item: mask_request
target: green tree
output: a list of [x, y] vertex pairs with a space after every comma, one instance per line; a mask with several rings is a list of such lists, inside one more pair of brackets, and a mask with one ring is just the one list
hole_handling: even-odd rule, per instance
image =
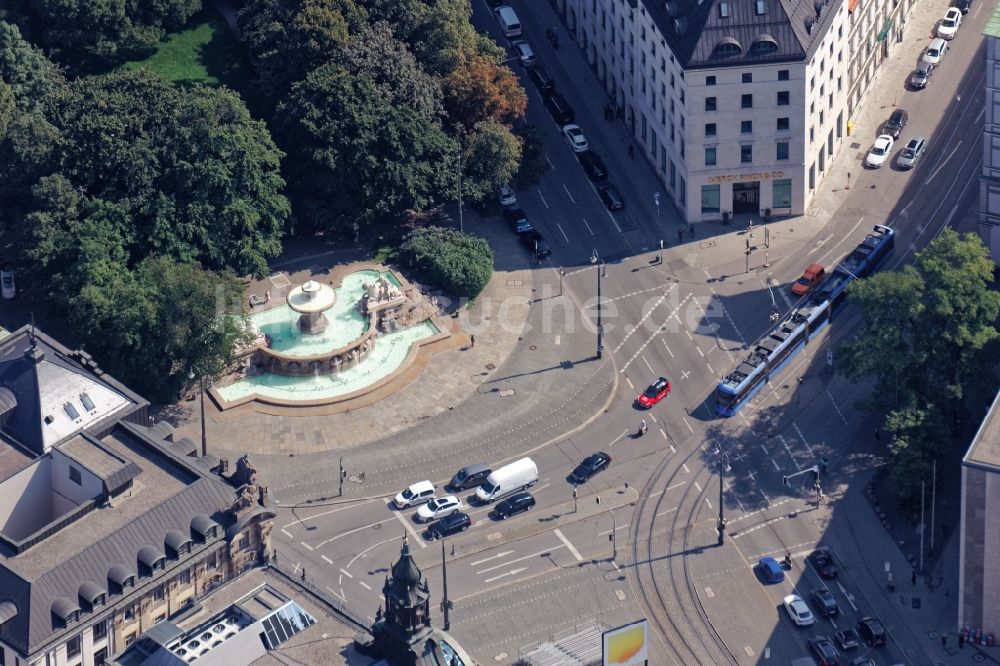
[[525, 189], [538, 183], [549, 167], [544, 151], [544, 139], [541, 130], [535, 124], [527, 123], [514, 130], [521, 143], [521, 160], [514, 179], [515, 186], [520, 189]]
[[406, 237], [400, 248], [400, 254], [403, 260], [417, 269], [425, 279], [455, 296], [473, 298], [486, 287], [492, 274], [493, 266], [493, 256], [488, 243], [482, 238], [462, 233], [455, 229], [433, 226], [414, 230]]
[[46, 58], [41, 51], [25, 40], [16, 26], [0, 20], [0, 79], [10, 86], [11, 92], [19, 107], [24, 110], [33, 110], [43, 103], [49, 95], [67, 84], [59, 68]]
[[494, 121], [483, 121], [476, 124], [468, 139], [463, 161], [463, 195], [472, 201], [482, 201], [496, 194], [500, 186], [511, 182], [520, 162], [521, 156], [521, 145], [515, 136], [505, 127]]

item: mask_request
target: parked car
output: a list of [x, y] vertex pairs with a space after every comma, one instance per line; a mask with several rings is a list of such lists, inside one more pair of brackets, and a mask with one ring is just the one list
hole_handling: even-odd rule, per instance
[[829, 618], [840, 615], [840, 608], [832, 594], [828, 589], [821, 588], [812, 591], [810, 595], [811, 600], [821, 616]]
[[930, 64], [937, 65], [941, 60], [947, 51], [948, 45], [944, 39], [938, 38], [934, 38], [925, 51], [922, 57], [922, 61]]
[[418, 509], [415, 517], [418, 522], [429, 522], [436, 519], [442, 518], [463, 508], [463, 503], [459, 498], [453, 495], [449, 495], [439, 498], [434, 498], [430, 500]]
[[589, 150], [589, 144], [581, 128], [575, 124], [567, 124], [562, 129], [563, 135], [566, 139], [575, 153], [581, 153]]
[[870, 647], [880, 646], [885, 644], [887, 635], [884, 626], [878, 619], [869, 616], [861, 619], [857, 624], [858, 633], [862, 636]]
[[894, 141], [891, 135], [884, 134], [878, 136], [865, 159], [865, 165], [871, 168], [880, 168], [885, 162], [891, 152]]
[[575, 484], [581, 484], [587, 482], [592, 476], [605, 469], [610, 465], [611, 458], [607, 453], [599, 452], [590, 455], [581, 462], [573, 471], [570, 475], [570, 481]]
[[966, 14], [970, 11], [973, 0], [956, 0], [955, 5], [961, 12], [962, 14]]
[[772, 557], [764, 557], [759, 560], [758, 565], [760, 569], [762, 576], [767, 583], [778, 583], [783, 581], [785, 576], [780, 564]]
[[537, 60], [532, 48], [528, 42], [523, 40], [516, 40], [512, 42], [512, 47], [516, 55], [523, 66], [530, 69], [537, 64]]
[[900, 154], [897, 163], [900, 168], [907, 169], [913, 168], [917, 163], [925, 148], [926, 142], [923, 137], [917, 136], [910, 139]]
[[857, 633], [854, 629], [849, 628], [836, 632], [834, 635], [834, 639], [841, 648], [846, 650], [856, 648], [859, 644], [859, 637]]
[[553, 118], [558, 124], [563, 125], [574, 122], [575, 116], [575, 112], [562, 95], [556, 92], [550, 92], [544, 96], [543, 102]]
[[816, 636], [809, 640], [810, 647], [818, 660], [821, 666], [838, 666], [840, 662], [839, 654], [831, 641], [826, 636]]
[[429, 540], [437, 540], [468, 529], [472, 523], [471, 519], [467, 514], [460, 512], [455, 512], [439, 520], [431, 525], [427, 530], [426, 535]]
[[809, 626], [815, 623], [815, 618], [801, 597], [795, 594], [784, 596], [783, 600], [785, 609], [793, 623], [797, 626]]
[[895, 109], [891, 114], [884, 126], [883, 133], [892, 136], [894, 140], [899, 138], [901, 132], [908, 122], [908, 114], [905, 110], [899, 109]]
[[460, 491], [479, 486], [487, 477], [491, 472], [490, 466], [484, 462], [464, 466], [454, 475], [447, 486], [451, 491]]
[[546, 68], [540, 65], [537, 65], [528, 71], [528, 77], [540, 92], [547, 92], [554, 91], [555, 87], [554, 80]]
[[811, 553], [810, 558], [814, 566], [821, 577], [828, 579], [836, 578], [838, 574], [838, 568], [834, 562], [831, 551], [825, 548], [821, 548]]
[[637, 397], [636, 401], [639, 406], [643, 408], [650, 408], [659, 402], [669, 394], [672, 388], [671, 383], [664, 377], [660, 377], [652, 383]]
[[510, 185], [503, 185], [500, 189], [498, 199], [501, 206], [514, 206], [517, 202], [516, 194]]
[[803, 274], [792, 286], [791, 290], [794, 295], [800, 296], [804, 296], [810, 292], [824, 280], [826, 276], [824, 267], [817, 263], [811, 263], [805, 270]]
[[603, 162], [597, 154], [592, 151], [586, 151], [577, 155], [579, 161], [581, 166], [590, 181], [594, 182], [604, 180], [607, 176], [607, 169]]
[[401, 509], [418, 505], [428, 501], [434, 497], [434, 484], [428, 480], [424, 480], [413, 484], [395, 496], [393, 502], [397, 509]]
[[0, 293], [3, 299], [13, 299], [16, 295], [16, 288], [13, 268], [8, 264], [4, 264], [0, 270]]
[[598, 192], [600, 198], [609, 211], [615, 211], [621, 210], [626, 206], [621, 194], [613, 184], [606, 184], [599, 187]]
[[961, 10], [955, 7], [950, 7], [939, 24], [937, 30], [938, 37], [949, 40], [954, 38], [961, 23], [963, 14]]
[[851, 666], [878, 666], [873, 657], [858, 657], [851, 661]]
[[530, 457], [525, 457], [492, 471], [488, 477], [476, 491], [476, 500], [482, 504], [487, 504], [526, 489], [538, 481], [538, 467]]
[[519, 513], [526, 511], [535, 506], [536, 502], [533, 496], [527, 492], [519, 492], [500, 502], [496, 506], [493, 512], [493, 517], [498, 520], [504, 520]]
[[922, 89], [926, 87], [935, 65], [923, 61], [918, 64], [911, 78], [911, 85], [916, 89]]
[[519, 234], [532, 230], [532, 227], [528, 220], [524, 211], [519, 207], [513, 206], [504, 209], [504, 216], [513, 231]]
[[544, 259], [552, 254], [551, 246], [541, 233], [538, 230], [532, 229], [527, 232], [520, 234], [519, 237], [522, 244], [538, 259]]

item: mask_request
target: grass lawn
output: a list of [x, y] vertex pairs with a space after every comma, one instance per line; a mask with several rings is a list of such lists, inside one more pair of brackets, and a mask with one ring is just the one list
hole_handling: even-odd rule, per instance
[[133, 69], [146, 67], [166, 79], [182, 84], [204, 84], [214, 86], [225, 85], [241, 92], [246, 90], [249, 73], [237, 41], [215, 10], [208, 8], [191, 19], [189, 25], [179, 32], [169, 34], [158, 46], [157, 51], [143, 60], [127, 62], [124, 67]]

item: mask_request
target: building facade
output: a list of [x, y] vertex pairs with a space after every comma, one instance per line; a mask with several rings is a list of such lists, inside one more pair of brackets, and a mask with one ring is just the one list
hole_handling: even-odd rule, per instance
[[986, 86], [983, 149], [983, 163], [980, 179], [980, 188], [978, 226], [979, 234], [995, 262], [1000, 263], [1000, 6], [996, 6], [984, 30], [986, 45]]
[[[807, 211], [847, 133], [852, 100], [859, 102], [881, 60], [871, 46], [861, 55], [851, 50], [852, 36], [857, 45], [866, 40], [862, 29], [881, 19], [892, 0], [673, 0], [664, 3], [645, 0], [552, 0], [649, 161], [654, 164], [668, 194], [688, 222], [725, 219], [727, 215], [799, 215]], [[865, 44], [885, 42], [887, 38], [873, 31]], [[858, 84], [851, 80], [852, 70], [862, 77]], [[902, 13], [903, 2], [890, 11]]]

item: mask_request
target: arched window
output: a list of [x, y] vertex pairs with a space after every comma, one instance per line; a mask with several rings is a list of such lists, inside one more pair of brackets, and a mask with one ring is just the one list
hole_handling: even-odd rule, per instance
[[779, 51], [779, 46], [776, 40], [769, 35], [759, 35], [753, 43], [750, 50], [751, 55], [765, 55]]
[[727, 58], [736, 57], [742, 54], [743, 50], [738, 41], [731, 37], [727, 37], [720, 41], [715, 47], [712, 55], [717, 58]]

